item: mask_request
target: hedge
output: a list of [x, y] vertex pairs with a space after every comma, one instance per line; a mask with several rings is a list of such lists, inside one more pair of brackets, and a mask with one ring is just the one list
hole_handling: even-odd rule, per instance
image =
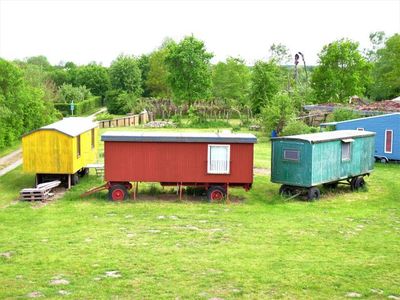
[[[102, 101], [101, 97], [90, 97], [92, 98], [75, 103], [74, 104], [74, 115], [80, 115], [93, 109], [102, 106]], [[56, 109], [58, 109], [63, 115], [64, 116], [71, 116], [70, 105], [69, 103], [55, 103], [54, 105]]]

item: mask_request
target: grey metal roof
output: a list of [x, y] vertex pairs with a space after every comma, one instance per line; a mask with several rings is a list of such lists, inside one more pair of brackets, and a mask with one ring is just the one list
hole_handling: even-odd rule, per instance
[[252, 134], [245, 134], [223, 133], [197, 133], [181, 132], [183, 133], [175, 132], [137, 132], [131, 131], [129, 132], [113, 131], [102, 134], [101, 139], [103, 141], [115, 141], [138, 142], [184, 142], [191, 143], [189, 142], [222, 143], [257, 143], [257, 138]]
[[372, 136], [376, 133], [368, 131], [348, 130], [339, 130], [335, 131], [331, 131], [308, 134], [297, 135], [272, 138], [270, 139], [276, 140], [280, 139], [281, 140], [300, 140], [307, 141], [311, 143], [317, 143], [327, 141], [347, 139], [361, 137]]
[[60, 132], [69, 136], [74, 137], [80, 135], [80, 134], [98, 126], [97, 123], [93, 122], [90, 118], [82, 117], [69, 117], [48, 125], [42, 127], [26, 134], [27, 135], [37, 131], [44, 130], [54, 130]]
[[345, 123], [362, 120], [367, 120], [377, 118], [382, 118], [390, 116], [397, 115], [400, 117], [400, 113], [390, 113], [388, 114], [384, 114], [373, 116], [361, 118], [352, 119], [348, 120], [335, 122], [331, 122], [321, 123], [320, 126], [333, 126], [341, 123]]

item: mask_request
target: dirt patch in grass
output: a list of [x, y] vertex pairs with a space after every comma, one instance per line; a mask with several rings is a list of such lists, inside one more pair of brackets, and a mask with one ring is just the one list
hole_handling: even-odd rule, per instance
[[47, 205], [52, 203], [63, 197], [67, 190], [63, 187], [57, 187], [52, 190], [52, 193], [54, 193], [54, 195], [50, 197], [46, 200], [42, 201], [36, 201], [32, 206], [33, 209], [38, 209], [47, 206]]
[[269, 175], [271, 174], [271, 170], [267, 168], [257, 168], [257, 167], [253, 169], [253, 173], [256, 175], [265, 175], [263, 176]]

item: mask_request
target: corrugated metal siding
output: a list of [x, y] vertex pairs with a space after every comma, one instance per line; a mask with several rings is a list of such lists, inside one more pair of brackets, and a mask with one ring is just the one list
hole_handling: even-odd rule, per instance
[[[311, 169], [312, 165], [311, 144], [305, 141], [289, 140], [272, 140], [272, 153], [271, 160], [272, 158], [271, 181], [273, 182], [298, 186], [309, 186], [311, 183]], [[285, 160], [283, 157], [284, 150], [296, 150], [300, 151], [300, 157], [299, 161], [295, 161]]]
[[[373, 168], [374, 160], [373, 156], [374, 148], [374, 136], [367, 137], [355, 137], [351, 145], [351, 159], [348, 161], [342, 161], [342, 141], [340, 140], [323, 142], [314, 144], [311, 144], [306, 141], [272, 140], [272, 161], [271, 180], [272, 182], [304, 187], [309, 187], [371, 172]], [[283, 159], [283, 151], [286, 149], [296, 149], [300, 150], [300, 162], [294, 162]]]
[[[376, 132], [375, 143], [375, 155], [388, 157], [390, 159], [396, 160], [400, 160], [400, 115], [382, 115], [382, 116], [371, 118], [352, 120], [336, 124], [336, 130], [343, 130], [352, 129], [363, 128], [368, 131]], [[384, 153], [385, 141], [385, 130], [392, 129], [393, 131], [393, 138], [392, 153]]]
[[80, 135], [81, 150], [81, 154], [78, 158], [77, 153], [77, 137], [73, 138], [72, 154], [73, 162], [73, 174], [88, 164], [96, 162], [98, 146], [97, 144], [98, 142], [98, 128], [95, 128], [95, 148], [92, 148], [92, 134], [91, 130], [87, 131]]
[[91, 148], [91, 130], [81, 134], [81, 155], [79, 159], [77, 156], [76, 137], [71, 137], [54, 130], [44, 130], [36, 131], [22, 138], [23, 152], [23, 169], [25, 172], [55, 174], [73, 174], [88, 163], [92, 163], [96, 161], [98, 147], [97, 143], [98, 129], [95, 127], [95, 149]]
[[52, 131], [41, 130], [32, 133], [22, 138], [23, 156], [23, 169], [25, 172], [40, 173], [63, 174], [67, 174], [72, 173], [73, 169], [71, 152], [72, 150], [72, 140], [73, 138], [56, 131]]
[[252, 183], [253, 179], [253, 144], [230, 144], [230, 174], [214, 175], [216, 174], [207, 174], [207, 165], [208, 143], [155, 143], [113, 142], [105, 142], [105, 179], [108, 181], [125, 181], [156, 182], [185, 182], [234, 183]]

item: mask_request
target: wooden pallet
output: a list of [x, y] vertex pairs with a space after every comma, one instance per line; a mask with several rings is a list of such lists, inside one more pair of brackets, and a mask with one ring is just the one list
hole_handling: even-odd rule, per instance
[[50, 191], [61, 183], [61, 181], [58, 180], [39, 184], [35, 187], [37, 188], [26, 188], [21, 190], [20, 193], [20, 200], [33, 201], [41, 201], [46, 200], [50, 197], [54, 195], [55, 194], [50, 192]]

